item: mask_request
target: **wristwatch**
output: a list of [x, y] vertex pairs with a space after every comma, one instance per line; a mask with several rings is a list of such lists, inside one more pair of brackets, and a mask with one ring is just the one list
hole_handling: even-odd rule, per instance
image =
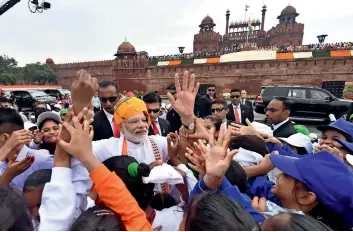
[[184, 127], [189, 130], [193, 130], [195, 127], [195, 122], [190, 123], [192, 124], [186, 125], [183, 124]]

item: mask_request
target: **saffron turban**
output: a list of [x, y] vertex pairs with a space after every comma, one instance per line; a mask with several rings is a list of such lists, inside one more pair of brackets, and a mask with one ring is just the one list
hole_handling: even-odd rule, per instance
[[145, 115], [148, 121], [148, 126], [149, 124], [150, 126], [151, 122], [145, 103], [141, 100], [135, 97], [127, 97], [122, 99], [118, 102], [114, 108], [114, 120], [117, 125], [119, 125], [124, 122], [129, 118], [141, 112]]

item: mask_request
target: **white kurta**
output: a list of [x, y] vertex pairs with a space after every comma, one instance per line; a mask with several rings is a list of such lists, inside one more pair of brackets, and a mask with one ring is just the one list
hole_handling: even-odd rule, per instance
[[[73, 175], [72, 177], [72, 181], [75, 182], [76, 200], [77, 211], [75, 216], [79, 215], [81, 212], [86, 210], [87, 206], [87, 197], [90, 190], [92, 186], [92, 182], [90, 178], [87, 169], [76, 158], [72, 158], [71, 167]], [[96, 141], [93, 142], [93, 152], [96, 157], [102, 162], [112, 157], [117, 156], [121, 156], [124, 137], [123, 133], [120, 138], [115, 138], [113, 137], [109, 139]], [[127, 145], [128, 151], [129, 156], [133, 157], [140, 163], [142, 162], [148, 164], [155, 161], [155, 158], [152, 147], [151, 143], [148, 139], [143, 143], [137, 144], [127, 141]], [[167, 138], [159, 135], [150, 136], [156, 144], [159, 150], [161, 156], [165, 162], [168, 160], [168, 152], [167, 154], [168, 147], [167, 142]], [[161, 186], [156, 186], [155, 190], [159, 191]]]

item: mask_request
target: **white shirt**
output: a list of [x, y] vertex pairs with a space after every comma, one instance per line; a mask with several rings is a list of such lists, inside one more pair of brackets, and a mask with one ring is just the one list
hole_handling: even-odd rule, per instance
[[103, 109], [104, 112], [107, 118], [110, 123], [113, 133], [114, 132], [113, 117], [113, 115], [109, 113], [105, 110]]
[[[158, 116], [156, 120], [155, 120], [157, 128], [159, 132], [159, 135], [162, 135], [162, 131], [159, 123], [159, 118]], [[152, 127], [152, 129], [153, 129], [153, 128]]]
[[52, 170], [51, 182], [45, 184], [42, 195], [41, 205], [39, 209], [40, 220], [39, 231], [68, 231], [75, 220], [74, 214], [76, 205], [76, 194], [72, 180], [72, 172], [70, 168], [60, 167], [54, 167]]
[[162, 226], [161, 231], [177, 231], [179, 230], [179, 226], [181, 222], [183, 219], [184, 214], [183, 210], [179, 207], [178, 206], [174, 206], [172, 207], [161, 210], [162, 211], [155, 210], [156, 214], [155, 218], [152, 225], [152, 228], [155, 228], [159, 226]]
[[[24, 160], [23, 159], [28, 155], [34, 155], [35, 157], [34, 163], [26, 170], [21, 174], [17, 176], [12, 180], [11, 185], [16, 187], [16, 188], [22, 192], [25, 180], [27, 179], [29, 175], [38, 170], [45, 169], [52, 169], [54, 165], [54, 156], [50, 155], [48, 151], [46, 150], [35, 150], [28, 148], [25, 144], [17, 156], [16, 161]], [[4, 162], [0, 162], [0, 175], [2, 175], [6, 169], [8, 161], [2, 161]]]
[[226, 134], [227, 130], [227, 121], [225, 122], [220, 125], [224, 127], [224, 134]]
[[[234, 111], [237, 110], [239, 117], [239, 123], [242, 123], [241, 112], [240, 104], [237, 106], [236, 107], [233, 103], [233, 109]], [[236, 121], [235, 111], [234, 114], [235, 119]]]
[[245, 105], [246, 99], [247, 98], [245, 98], [241, 100], [241, 104]]
[[[87, 197], [91, 187], [92, 187], [92, 181], [89, 176], [87, 169], [83, 166], [81, 162], [75, 158], [72, 158], [71, 164], [72, 174], [73, 172], [72, 180], [75, 186], [76, 196], [76, 211], [75, 216], [78, 215], [87, 208]], [[121, 156], [124, 138], [123, 133], [120, 138], [113, 137], [105, 140], [93, 141], [92, 147], [93, 153], [101, 162], [103, 162], [108, 159], [115, 156]], [[151, 163], [155, 161], [155, 157], [153, 151], [152, 146], [149, 140], [143, 143], [137, 144], [127, 141], [127, 147], [129, 156], [133, 157], [140, 163], [142, 162], [147, 164]], [[159, 135], [154, 136], [150, 136], [156, 144], [159, 150], [161, 156], [164, 162], [167, 162], [168, 158], [168, 152], [167, 138]], [[160, 188], [160, 186], [156, 187], [157, 192]]]
[[278, 128], [284, 124], [289, 121], [289, 118], [288, 118], [282, 122], [275, 125], [273, 123], [272, 127], [273, 125], [273, 131], [277, 130]]

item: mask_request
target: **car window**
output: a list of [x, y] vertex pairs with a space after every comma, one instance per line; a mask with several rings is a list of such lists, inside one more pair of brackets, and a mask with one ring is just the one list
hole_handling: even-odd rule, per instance
[[299, 98], [304, 99], [302, 98], [306, 98], [305, 89], [291, 89], [288, 94], [288, 97]]
[[69, 90], [63, 89], [58, 89], [58, 91], [63, 95], [67, 95], [65, 94], [71, 95], [71, 92]]
[[329, 98], [329, 95], [323, 91], [317, 90], [310, 90], [312, 100], [313, 99], [320, 100], [325, 100], [328, 96]]
[[31, 91], [30, 94], [35, 97], [46, 97], [47, 95], [45, 92], [41, 91]]
[[288, 92], [288, 88], [282, 87], [267, 87], [263, 93], [263, 96], [270, 96], [283, 97], [287, 96]]
[[30, 98], [30, 94], [28, 92], [22, 91], [17, 91], [13, 92], [16, 97], [23, 98]]

